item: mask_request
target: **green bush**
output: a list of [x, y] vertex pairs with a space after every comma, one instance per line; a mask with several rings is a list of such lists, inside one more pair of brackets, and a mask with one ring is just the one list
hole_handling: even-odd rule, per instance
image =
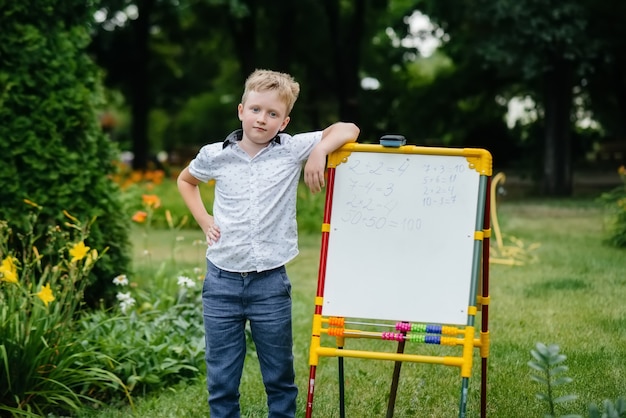
[[[115, 363], [103, 360], [98, 367], [109, 370], [125, 383], [131, 393], [144, 395], [149, 392], [170, 387], [181, 381], [196, 381], [204, 376], [204, 332], [202, 317], [199, 284], [183, 276], [186, 280], [180, 286], [177, 296], [170, 301], [166, 292], [162, 292], [149, 295], [136, 290], [122, 289], [117, 294], [119, 305], [114, 312], [94, 311], [86, 313], [80, 322], [85, 339], [81, 342], [91, 351], [105, 353], [115, 359]], [[195, 289], [188, 288], [189, 284], [195, 285]]]
[[113, 171], [114, 147], [101, 130], [97, 118], [97, 107], [102, 104], [103, 96], [100, 72], [84, 51], [89, 41], [88, 26], [92, 13], [82, 0], [44, 0], [35, 2], [7, 2], [0, 17], [0, 58], [0, 154], [4, 158], [0, 170], [1, 196], [0, 219], [10, 219], [16, 232], [24, 232], [28, 223], [23, 204], [25, 199], [41, 206], [41, 212], [34, 232], [39, 236], [50, 226], [63, 221], [63, 209], [82, 219], [99, 218], [91, 229], [88, 246], [109, 249], [94, 269], [90, 279], [94, 285], [87, 290], [86, 299], [93, 304], [112, 295], [106, 293], [110, 279], [129, 265], [129, 221], [120, 214], [119, 189], [108, 177]]
[[[155, 260], [149, 248], [155, 232], [151, 220], [155, 216], [154, 209], [160, 202], [157, 195], [143, 195], [149, 197], [143, 201], [148, 215], [141, 226], [144, 243], [143, 252], [146, 257], [136, 261], [134, 271], [131, 275], [120, 274], [111, 280], [117, 289], [116, 298], [118, 302], [112, 309], [83, 312], [79, 324], [82, 343], [89, 351], [105, 353], [116, 362], [101, 361], [98, 366], [111, 372], [124, 382], [130, 393], [143, 395], [153, 391], [170, 387], [180, 382], [196, 381], [204, 377], [204, 333], [201, 304], [202, 269], [193, 263], [179, 264], [174, 258], [178, 251], [179, 237], [170, 236], [173, 240], [169, 257], [159, 251], [159, 261]], [[168, 232], [180, 232], [180, 228], [172, 225]], [[188, 250], [194, 247], [195, 242], [184, 246]], [[166, 243], [160, 242], [161, 247], [168, 247]], [[196, 259], [201, 260], [201, 252]]]

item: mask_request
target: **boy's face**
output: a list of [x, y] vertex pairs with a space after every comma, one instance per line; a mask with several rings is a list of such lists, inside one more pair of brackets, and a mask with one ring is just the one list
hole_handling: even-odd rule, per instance
[[290, 119], [287, 113], [287, 106], [279, 97], [277, 91], [268, 91], [262, 92], [250, 91], [247, 95], [246, 102], [238, 105], [238, 114], [239, 118], [242, 123], [243, 135], [243, 140], [250, 141], [257, 145], [266, 145], [276, 136], [279, 131], [284, 130]]

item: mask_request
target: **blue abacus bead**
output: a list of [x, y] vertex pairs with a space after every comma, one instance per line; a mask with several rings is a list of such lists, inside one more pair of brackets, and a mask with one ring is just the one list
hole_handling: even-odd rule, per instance
[[428, 344], [440, 344], [440, 336], [438, 335], [426, 335], [425, 338], [425, 343]]
[[441, 334], [442, 326], [440, 325], [428, 325], [426, 329], [426, 332], [429, 333], [437, 334]]

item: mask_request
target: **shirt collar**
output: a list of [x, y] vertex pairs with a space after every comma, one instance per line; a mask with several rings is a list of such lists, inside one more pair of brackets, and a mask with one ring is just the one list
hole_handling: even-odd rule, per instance
[[[227, 139], [224, 140], [222, 149], [224, 149], [230, 145], [242, 140], [243, 136], [243, 129], [239, 129], [234, 131], [225, 138]], [[272, 140], [272, 142], [274, 142], [280, 145], [281, 143], [281, 139], [279, 134], [277, 134]]]

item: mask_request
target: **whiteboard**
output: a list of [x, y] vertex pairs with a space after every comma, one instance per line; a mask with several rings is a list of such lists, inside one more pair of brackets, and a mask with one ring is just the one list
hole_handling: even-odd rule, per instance
[[463, 325], [467, 323], [472, 281], [474, 247], [479, 203], [479, 172], [470, 166], [467, 157], [460, 155], [428, 155], [403, 153], [351, 152], [346, 161], [336, 165], [334, 181], [328, 241], [322, 314], [329, 316]]

